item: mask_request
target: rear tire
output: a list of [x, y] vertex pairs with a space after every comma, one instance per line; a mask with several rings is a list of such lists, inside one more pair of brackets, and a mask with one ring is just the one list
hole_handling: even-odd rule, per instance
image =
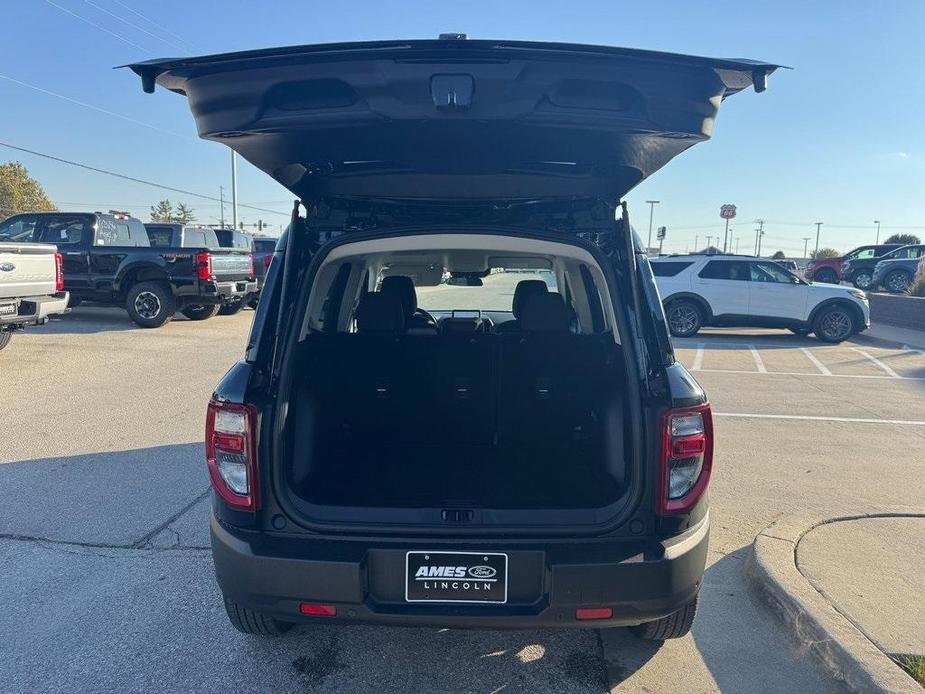
[[12, 332], [8, 331], [0, 331], [0, 350], [4, 349], [8, 345], [12, 338]]
[[244, 300], [239, 300], [234, 302], [223, 304], [218, 311], [218, 315], [225, 316], [235, 315], [243, 309], [244, 305]]
[[821, 341], [829, 343], [840, 343], [855, 333], [855, 320], [849, 308], [837, 305], [824, 308], [818, 313], [813, 322], [813, 331], [816, 337]]
[[252, 635], [278, 637], [287, 632], [294, 626], [294, 622], [286, 622], [252, 610], [238, 604], [223, 596], [225, 609], [229, 619], [234, 628], [243, 633]]
[[814, 281], [822, 283], [839, 284], [839, 279], [837, 274], [832, 270], [828, 268], [824, 268], [814, 275]]
[[703, 325], [703, 315], [701, 309], [690, 300], [680, 299], [667, 304], [666, 315], [669, 329], [672, 336], [680, 338], [690, 337], [696, 334]]
[[693, 600], [676, 612], [663, 618], [631, 627], [632, 632], [638, 637], [645, 640], [655, 640], [662, 641], [668, 639], [681, 638], [688, 634], [692, 626], [696, 614], [697, 602], [697, 596]]
[[159, 328], [172, 318], [175, 311], [176, 302], [169, 285], [155, 281], [146, 281], [135, 284], [129, 289], [126, 299], [126, 309], [130, 317], [135, 323], [144, 328]]
[[898, 294], [905, 292], [912, 280], [912, 274], [903, 270], [894, 270], [885, 276], [882, 284], [887, 291]]
[[183, 308], [180, 312], [187, 318], [194, 321], [200, 321], [209, 319], [215, 316], [219, 311], [221, 305], [215, 304], [208, 304], [204, 305], [190, 305]]

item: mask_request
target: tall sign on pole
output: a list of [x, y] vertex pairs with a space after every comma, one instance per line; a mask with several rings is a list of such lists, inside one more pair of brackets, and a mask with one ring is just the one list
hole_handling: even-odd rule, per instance
[[724, 254], [728, 252], [729, 221], [729, 220], [735, 218], [736, 214], [736, 206], [733, 204], [725, 204], [721, 206], [720, 213], [720, 217], [725, 220], [725, 231], [723, 249]]
[[664, 226], [660, 226], [657, 230], [657, 239], [659, 242], [659, 255], [662, 255], [663, 243], [668, 229]]

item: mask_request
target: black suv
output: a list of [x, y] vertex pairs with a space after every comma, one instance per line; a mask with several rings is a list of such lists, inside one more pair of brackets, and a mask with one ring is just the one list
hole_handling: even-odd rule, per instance
[[633, 626], [645, 638], [678, 637], [690, 629], [703, 576], [710, 524], [707, 495], [714, 448], [710, 405], [697, 382], [674, 357], [651, 269], [621, 200], [634, 185], [711, 132], [719, 103], [750, 85], [761, 91], [775, 65], [592, 46], [469, 40], [453, 39], [306, 46], [134, 64], [147, 92], [157, 84], [187, 96], [201, 136], [226, 143], [301, 198], [271, 263], [245, 356], [220, 382], [207, 409], [206, 454], [214, 490], [211, 530], [215, 569], [231, 622], [244, 633], [277, 634], [299, 621], [463, 626]]

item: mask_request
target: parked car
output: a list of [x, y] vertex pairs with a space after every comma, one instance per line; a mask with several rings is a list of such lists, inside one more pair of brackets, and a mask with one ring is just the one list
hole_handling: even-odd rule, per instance
[[45, 244], [0, 242], [0, 351], [8, 345], [14, 332], [27, 326], [44, 324], [50, 316], [64, 313], [67, 309], [69, 294], [63, 289], [62, 258], [54, 246]]
[[248, 304], [251, 308], [256, 308], [259, 298], [261, 292], [265, 282], [268, 269], [271, 263], [276, 246], [278, 242], [278, 238], [254, 237], [252, 244], [252, 252], [254, 259], [254, 265], [258, 288], [256, 294], [249, 299]]
[[[187, 96], [201, 136], [225, 142], [322, 214], [300, 217], [297, 207], [269, 270], [246, 356], [221, 380], [208, 407], [205, 449], [215, 496], [210, 524], [215, 571], [231, 623], [244, 633], [279, 634], [298, 621], [489, 627], [592, 627], [633, 625], [641, 637], [660, 640], [685, 635], [692, 625], [706, 557], [709, 520], [707, 489], [712, 463], [713, 433], [707, 396], [674, 356], [645, 252], [624, 211], [615, 221], [613, 202], [694, 142], [708, 139], [720, 103], [751, 84], [761, 91], [776, 65], [593, 46], [505, 41], [468, 41], [456, 34], [451, 39], [332, 44], [133, 64], [148, 92], [157, 84]], [[503, 266], [550, 268], [561, 292], [536, 279], [501, 297], [492, 287], [520, 276], [489, 272]], [[440, 284], [443, 271], [473, 279], [464, 286]]]
[[[813, 259], [808, 262], [803, 276], [809, 281], [836, 284], [843, 280], [851, 282], [859, 289], [867, 289], [876, 259], [894, 249], [900, 247], [896, 244], [864, 245], [854, 249], [843, 256]], [[845, 268], [845, 264], [851, 262], [859, 263], [849, 268]]]
[[901, 247], [885, 255], [876, 264], [872, 274], [871, 289], [882, 287], [892, 293], [901, 293], [905, 292], [916, 273], [920, 261], [925, 255], [925, 244], [915, 244]]
[[152, 328], [162, 326], [179, 310], [192, 319], [199, 320], [213, 316], [218, 306], [239, 302], [256, 289], [250, 253], [233, 249], [199, 248], [151, 248], [145, 226], [138, 220], [126, 215], [74, 212], [48, 212], [17, 215], [0, 224], [0, 234], [6, 227], [21, 223], [23, 217], [35, 224], [33, 241], [56, 245], [63, 257], [64, 288], [70, 293], [72, 306], [84, 300], [125, 307], [131, 319], [142, 327]]
[[671, 334], [677, 337], [692, 337], [704, 326], [750, 326], [774, 328], [788, 328], [799, 334], [814, 333], [821, 341], [838, 343], [869, 327], [869, 305], [865, 293], [860, 290], [821, 283], [807, 283], [773, 261], [739, 256], [675, 256], [650, 260], [661, 294]]

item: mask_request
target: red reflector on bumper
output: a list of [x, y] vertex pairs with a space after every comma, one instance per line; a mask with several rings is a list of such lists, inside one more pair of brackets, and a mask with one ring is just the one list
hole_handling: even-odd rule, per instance
[[336, 606], [330, 605], [311, 604], [307, 603], [301, 603], [299, 608], [301, 614], [311, 616], [336, 616]]
[[576, 610], [575, 614], [576, 620], [610, 619], [613, 615], [613, 609], [608, 607], [609, 608], [580, 608]]

